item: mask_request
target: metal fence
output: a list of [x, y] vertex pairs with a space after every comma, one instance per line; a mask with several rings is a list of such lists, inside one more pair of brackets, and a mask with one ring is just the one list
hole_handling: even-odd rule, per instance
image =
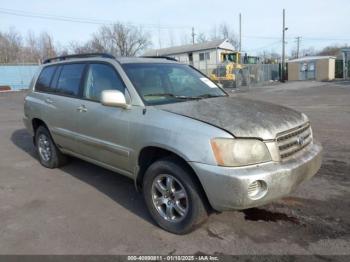
[[[350, 61], [346, 61], [345, 63], [344, 62], [343, 60], [336, 60], [335, 63], [335, 78], [343, 79], [344, 78], [350, 78]], [[346, 73], [344, 75], [344, 64], [345, 64], [345, 67], [349, 69], [346, 71], [345, 72], [347, 72], [347, 76]]]
[[6, 64], [4, 65], [0, 65], [0, 87], [10, 87], [12, 91], [13, 90], [17, 90], [26, 89], [29, 87], [30, 82], [36, 71], [38, 67], [38, 65], [29, 64], [23, 65], [10, 65]]
[[[253, 86], [265, 85], [271, 82], [280, 80], [280, 64], [244, 64], [242, 70], [234, 70], [235, 80], [228, 86], [236, 88], [241, 88], [243, 89], [248, 87]], [[198, 63], [194, 63], [193, 66], [209, 77], [209, 78], [214, 75], [222, 77], [225, 77], [226, 73], [225, 64], [212, 64]], [[223, 84], [219, 79], [217, 82]]]

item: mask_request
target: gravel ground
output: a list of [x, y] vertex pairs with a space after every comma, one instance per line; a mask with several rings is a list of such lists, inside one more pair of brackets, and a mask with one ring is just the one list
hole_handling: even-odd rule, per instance
[[136, 192], [131, 180], [101, 168], [77, 159], [61, 169], [50, 170], [43, 167], [37, 161], [31, 138], [21, 123], [24, 92], [0, 93], [0, 254], [198, 254], [339, 254], [350, 254], [350, 82], [319, 83], [315, 82], [292, 82], [287, 84], [251, 89], [247, 92], [238, 92], [231, 94], [283, 104], [304, 112], [309, 116], [314, 132], [314, 136], [324, 145], [324, 160], [322, 168], [314, 178], [304, 183], [291, 195], [273, 203], [262, 207], [241, 211], [212, 214], [204, 225], [196, 231], [184, 236], [173, 235], [162, 230], [153, 223], [147, 211], [141, 195]]

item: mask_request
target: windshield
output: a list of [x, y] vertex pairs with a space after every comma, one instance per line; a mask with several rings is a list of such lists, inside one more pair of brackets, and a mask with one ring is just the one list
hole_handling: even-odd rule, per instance
[[189, 100], [208, 98], [222, 96], [227, 96], [219, 87], [206, 77], [189, 66], [181, 64], [151, 63], [131, 63], [129, 64], [124, 64], [123, 67], [126, 73], [146, 105], [154, 105], [178, 102]]
[[230, 54], [226, 54], [222, 55], [224, 56], [224, 61], [232, 62], [236, 63], [237, 58], [237, 54], [235, 53], [228, 53]]

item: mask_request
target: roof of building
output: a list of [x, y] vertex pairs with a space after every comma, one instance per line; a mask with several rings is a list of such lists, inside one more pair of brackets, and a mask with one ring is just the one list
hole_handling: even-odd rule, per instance
[[296, 59], [288, 60], [288, 62], [301, 62], [313, 60], [331, 59], [335, 59], [337, 57], [333, 56], [306, 56], [304, 57], [298, 58]]
[[228, 48], [221, 45], [226, 44], [230, 44], [228, 40], [226, 39], [221, 39], [219, 40], [209, 41], [204, 43], [192, 44], [177, 46], [166, 48], [149, 50], [145, 52], [144, 56], [164, 56], [178, 54], [196, 51], [220, 48], [233, 50], [233, 48]]

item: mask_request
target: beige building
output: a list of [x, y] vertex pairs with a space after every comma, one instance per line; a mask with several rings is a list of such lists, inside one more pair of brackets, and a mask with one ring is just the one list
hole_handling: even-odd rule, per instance
[[288, 80], [306, 80], [327, 81], [335, 79], [335, 57], [331, 56], [309, 56], [305, 57], [291, 60], [288, 61]]

